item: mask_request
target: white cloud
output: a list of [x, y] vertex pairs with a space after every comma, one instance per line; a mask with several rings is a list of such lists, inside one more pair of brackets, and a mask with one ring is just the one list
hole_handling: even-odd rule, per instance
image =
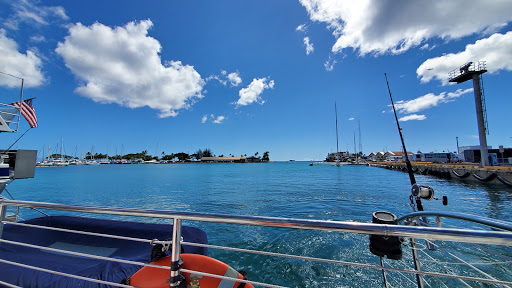
[[[212, 75], [210, 76], [204, 79], [206, 80], [204, 81], [208, 81], [207, 82], [212, 80], [216, 80], [224, 86], [228, 85], [227, 84], [227, 81], [223, 79], [218, 75]], [[224, 75], [225, 75], [225, 71], [221, 71], [221, 74]]]
[[306, 47], [306, 51], [307, 55], [308, 55], [313, 52], [314, 52], [314, 48], [312, 43], [310, 43], [310, 41], [309, 37], [304, 37], [304, 44]]
[[45, 37], [41, 35], [37, 35], [39, 36], [32, 36], [30, 37], [30, 41], [38, 43], [38, 42], [42, 42], [45, 41]]
[[56, 52], [62, 56], [66, 65], [81, 82], [75, 91], [79, 94], [100, 103], [114, 103], [131, 108], [135, 108], [147, 106], [158, 111], [161, 118], [178, 115], [177, 110], [189, 108], [196, 100], [202, 98], [202, 89], [205, 83], [198, 72], [191, 65], [184, 65], [179, 61], [170, 61], [163, 64], [159, 54], [161, 50], [161, 46], [158, 40], [148, 36], [148, 30], [154, 24], [149, 20], [137, 22], [131, 22], [122, 27], [111, 28], [100, 23], [95, 23], [88, 27], [78, 23], [71, 26], [64, 42], [57, 45]]
[[227, 75], [227, 79], [230, 81], [230, 85], [233, 87], [235, 87], [241, 84], [242, 80], [238, 72], [232, 72]]
[[218, 116], [217, 118], [212, 121], [212, 122], [217, 124], [221, 124], [225, 118], [225, 116]]
[[38, 5], [31, 3], [35, 1], [25, 0], [21, 0], [17, 1], [11, 1], [11, 5], [10, 8], [12, 12], [9, 17], [4, 22], [5, 27], [10, 29], [17, 30], [21, 23], [26, 23], [30, 25], [48, 25], [50, 21], [54, 19], [61, 20], [67, 20], [70, 18], [66, 15], [64, 7], [58, 6], [39, 6]]
[[262, 94], [265, 89], [272, 89], [274, 86], [274, 80], [270, 80], [270, 78], [261, 78], [257, 79], [255, 78], [248, 86], [247, 88], [242, 88], [239, 92], [240, 97], [236, 103], [238, 105], [245, 106], [251, 104], [255, 102], [262, 104], [266, 102], [261, 99], [260, 95]]
[[333, 0], [300, 0], [301, 4], [305, 7], [312, 21], [326, 23], [336, 39], [335, 43], [332, 48], [332, 52], [340, 52], [347, 48], [351, 48], [358, 51], [359, 55], [392, 53], [398, 54], [423, 44], [428, 40], [434, 38], [449, 40], [483, 32], [490, 27], [497, 27], [512, 20], [512, 1], [497, 1], [475, 0], [468, 4], [466, 0], [438, 1], [410, 1], [376, 0], [345, 1]]
[[242, 80], [238, 71], [227, 74], [226, 70], [221, 70], [221, 75], [211, 75], [204, 80], [208, 81], [212, 80], [216, 80], [224, 86], [227, 86], [228, 82], [230, 83], [231, 87], [235, 87], [241, 84]]
[[478, 62], [479, 60], [486, 61], [487, 70], [492, 74], [501, 70], [512, 71], [512, 30], [504, 34], [496, 33], [485, 39], [478, 40], [473, 44], [467, 45], [464, 51], [455, 54], [451, 53], [435, 58], [428, 59], [419, 66], [416, 72], [422, 83], [426, 83], [434, 79], [441, 81], [445, 86], [448, 82], [449, 78], [449, 72], [468, 62]]
[[350, 117], [348, 120], [351, 121], [356, 119], [354, 117]]
[[[6, 36], [6, 31], [0, 28], [0, 71], [19, 77], [24, 78], [24, 87], [35, 87], [40, 86], [46, 81], [41, 70], [42, 63], [41, 59], [37, 56], [35, 51], [28, 50], [25, 54], [20, 53], [16, 42]], [[21, 83], [19, 79], [2, 74], [0, 76], [0, 85], [10, 87], [20, 87]]]
[[325, 63], [324, 62], [324, 66], [327, 71], [332, 71], [334, 69], [334, 65], [337, 63], [335, 59], [330, 54], [328, 61], [327, 59]]
[[299, 31], [304, 32], [308, 29], [307, 28], [306, 24], [302, 24], [296, 27], [296, 31]]
[[212, 123], [218, 124], [222, 124], [223, 122], [226, 118], [225, 116], [220, 115], [216, 117], [215, 116], [214, 114], [210, 114], [210, 115], [205, 114], [202, 118], [201, 121], [201, 123], [206, 123], [208, 120], [209, 117], [211, 119]]
[[426, 116], [424, 115], [411, 114], [409, 115], [404, 116], [400, 118], [399, 117], [399, 121], [406, 122], [404, 121], [417, 120], [425, 120], [426, 118]]
[[442, 103], [446, 103], [454, 101], [454, 98], [457, 98], [464, 94], [472, 92], [473, 91], [472, 87], [465, 90], [459, 89], [457, 91], [448, 93], [443, 92], [438, 95], [431, 93], [427, 94], [411, 100], [406, 101], [400, 100], [395, 103], [395, 109], [400, 113], [413, 113], [421, 111], [429, 108], [434, 107]]

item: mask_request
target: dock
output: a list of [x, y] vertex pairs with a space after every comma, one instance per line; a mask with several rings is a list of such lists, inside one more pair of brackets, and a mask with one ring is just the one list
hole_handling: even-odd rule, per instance
[[[427, 162], [411, 162], [412, 169], [415, 174], [428, 175], [444, 179], [457, 179], [466, 182], [489, 183], [503, 185], [512, 188], [512, 167], [508, 166], [488, 166], [481, 168], [474, 164], [463, 163], [457, 164], [439, 164]], [[405, 162], [387, 162], [369, 162], [368, 165], [370, 166], [406, 172], [407, 174], [407, 168]]]

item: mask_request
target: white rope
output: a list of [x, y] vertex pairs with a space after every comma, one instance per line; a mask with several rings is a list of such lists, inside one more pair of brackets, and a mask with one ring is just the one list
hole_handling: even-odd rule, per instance
[[20, 288], [22, 287], [18, 286], [2, 281], [0, 281], [0, 284], [5, 286], [7, 287]]
[[105, 260], [109, 261], [122, 263], [135, 265], [152, 267], [157, 268], [170, 270], [170, 266], [163, 266], [157, 265], [141, 262], [121, 259], [117, 258], [113, 258], [83, 253], [65, 250], [47, 247], [30, 244], [2, 239], [0, 239], [0, 243], [4, 243], [21, 246], [38, 249], [61, 253], [90, 258], [94, 259]]
[[[6, 260], [0, 258], [0, 262], [17, 266], [21, 267], [35, 270], [49, 273], [68, 277], [97, 283], [102, 284], [110, 285], [120, 287], [133, 288], [133, 286], [126, 285], [100, 280], [75, 275], [46, 269], [34, 266], [19, 263]], [[18, 286], [14, 286], [12, 287], [16, 287]]]
[[84, 235], [104, 237], [109, 238], [125, 240], [134, 241], [152, 244], [160, 244], [165, 245], [173, 241], [166, 241], [152, 240], [130, 237], [122, 236], [106, 234], [76, 230], [60, 228], [45, 226], [23, 223], [16, 222], [2, 221], [3, 224], [6, 224], [20, 226], [35, 228], [50, 230], [64, 232], [80, 234]]
[[[424, 255], [428, 257], [434, 261], [422, 260], [423, 261], [439, 264], [444, 264], [442, 263], [438, 263], [435, 258], [434, 258], [430, 255], [424, 251], [422, 251]], [[448, 266], [443, 265], [443, 266], [446, 270], [447, 271], [453, 275], [456, 275], [455, 272], [447, 267]], [[464, 285], [471, 288], [471, 286], [464, 281], [460, 279], [459, 279]], [[441, 282], [442, 283], [444, 284], [445, 283]]]
[[493, 284], [501, 284], [512, 285], [512, 282], [508, 281], [497, 280], [482, 278], [448, 274], [435, 272], [420, 271], [407, 269], [403, 269], [388, 267], [383, 267], [376, 265], [353, 262], [318, 258], [303, 256], [285, 254], [253, 250], [212, 245], [186, 242], [182, 242], [182, 244], [193, 246], [203, 247], [226, 250], [273, 256], [287, 257], [290, 258], [327, 263], [344, 265], [367, 268], [379, 270], [394, 271], [423, 275], [424, 276], [441, 277], [453, 279], [461, 279], [470, 281], [490, 283]]
[[266, 287], [279, 288], [287, 288], [289, 287], [269, 284], [254, 281], [239, 279], [224, 276], [213, 274], [202, 272], [187, 269], [181, 268], [180, 271], [183, 272], [191, 273], [210, 277], [223, 279], [232, 281], [236, 282], [240, 282], [249, 283], [257, 285]]
[[461, 258], [441, 248], [438, 248], [458, 260], [462, 262], [471, 268], [485, 276], [486, 276], [490, 279], [492, 279], [496, 280], [496, 278], [495, 278], [481, 270], [469, 263], [465, 261]]
[[[45, 250], [79, 256], [102, 260], [106, 260], [123, 263], [130, 264], [139, 265], [157, 268], [170, 270], [170, 266], [163, 266], [134, 261], [112, 258], [70, 251], [52, 248], [41, 246], [18, 242], [1, 239], [0, 238], [0, 242], [32, 248], [40, 249]], [[257, 285], [268, 287], [279, 288], [286, 288], [288, 287], [268, 284], [252, 281], [240, 279], [233, 278], [224, 276], [212, 274], [191, 270], [185, 269], [180, 269], [180, 271], [192, 273], [211, 277], [235, 281], [238, 282], [251, 283]], [[21, 267], [31, 268], [32, 266], [27, 265], [0, 259], [0, 262], [10, 263], [14, 265], [23, 266]], [[42, 271], [66, 276], [71, 274], [40, 268]], [[85, 277], [72, 275], [84, 280], [89, 279]], [[110, 282], [103, 281], [97, 283], [109, 284]], [[118, 287], [133, 287], [124, 285]], [[38, 266], [33, 269], [38, 270]]]
[[[412, 280], [403, 273], [399, 271], [396, 271], [397, 273], [406, 279], [406, 280], [415, 285], [417, 285], [417, 282], [416, 282]], [[402, 264], [402, 266], [406, 267], [405, 263], [401, 261], [394, 261], [390, 263], [396, 262], [398, 265], [398, 263]], [[399, 285], [400, 283], [401, 282], [397, 282], [399, 281], [393, 278], [390, 279], [392, 279], [398, 283]], [[388, 264], [389, 266], [389, 263]], [[426, 281], [425, 282], [426, 284]]]

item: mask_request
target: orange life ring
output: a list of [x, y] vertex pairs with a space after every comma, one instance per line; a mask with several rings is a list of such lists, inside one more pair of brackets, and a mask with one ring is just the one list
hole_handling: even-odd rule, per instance
[[[181, 268], [201, 272], [229, 277], [234, 278], [243, 279], [242, 275], [228, 265], [218, 260], [207, 256], [196, 254], [180, 254], [183, 261]], [[169, 288], [170, 271], [166, 269], [157, 268], [145, 266], [130, 277], [129, 284], [132, 286], [148, 288]], [[185, 278], [185, 283], [187, 288], [206, 288], [229, 287], [237, 288], [243, 282], [238, 282], [217, 278], [183, 272], [182, 274]], [[170, 266], [171, 260], [169, 256], [150, 263], [155, 265]], [[255, 288], [250, 283], [246, 283], [244, 288]]]

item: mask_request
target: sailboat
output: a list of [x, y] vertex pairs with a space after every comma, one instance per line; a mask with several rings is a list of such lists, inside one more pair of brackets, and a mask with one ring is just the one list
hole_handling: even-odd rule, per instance
[[335, 104], [335, 110], [336, 128], [336, 136], [337, 146], [336, 159], [335, 163], [331, 163], [332, 166], [336, 166], [340, 167], [340, 166], [348, 164], [348, 163], [340, 161], [339, 149], [338, 132], [338, 127], [337, 114], [337, 110], [336, 101]]

